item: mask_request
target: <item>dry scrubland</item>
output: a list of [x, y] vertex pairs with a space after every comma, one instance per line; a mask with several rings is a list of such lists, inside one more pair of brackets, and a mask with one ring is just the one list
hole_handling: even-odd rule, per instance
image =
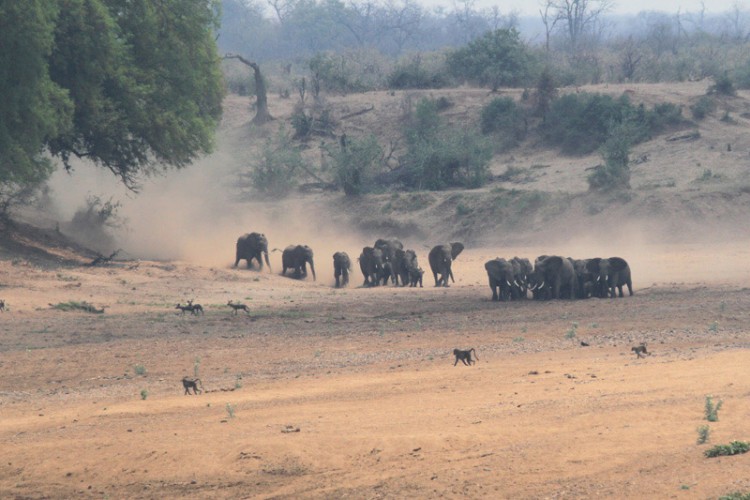
[[[124, 208], [132, 226], [123, 243], [129, 253], [152, 258], [93, 268], [81, 265], [91, 258], [54, 237], [5, 232], [0, 267], [0, 295], [9, 307], [0, 317], [0, 497], [7, 498], [205, 498], [272, 497], [276, 498], [555, 497], [714, 498], [733, 491], [750, 491], [750, 454], [708, 460], [702, 453], [711, 445], [750, 439], [750, 292], [750, 250], [746, 214], [750, 196], [742, 188], [750, 160], [745, 97], [732, 98], [734, 125], [710, 118], [698, 126], [701, 138], [687, 142], [657, 138], [636, 148], [648, 161], [634, 165], [631, 200], [612, 200], [585, 194], [585, 168], [598, 162], [596, 157], [570, 159], [528, 145], [492, 165], [498, 175], [511, 165], [530, 174], [479, 191], [375, 196], [353, 202], [336, 195], [314, 194], [274, 203], [227, 202], [227, 195], [200, 168], [157, 182]], [[615, 300], [492, 303], [482, 263], [498, 255], [534, 257], [544, 252], [578, 257], [620, 255], [631, 262], [636, 295]], [[362, 246], [389, 232], [401, 237], [426, 266], [427, 246], [446, 239], [463, 239], [469, 246], [455, 264], [456, 285], [438, 290], [427, 275], [424, 289], [363, 288], [356, 269], [349, 289], [334, 290], [330, 254], [341, 249], [356, 257]], [[230, 268], [236, 236], [255, 229], [268, 233], [272, 248], [304, 242], [316, 249], [317, 283], [280, 277], [280, 253], [270, 255], [274, 273]], [[245, 101], [230, 96], [217, 156], [203, 161], [229, 172], [247, 162], [251, 134]], [[704, 92], [707, 84], [627, 87], [650, 103], [671, 99], [688, 104]], [[403, 95], [370, 94], [330, 99], [340, 116], [374, 102], [376, 110], [357, 117], [363, 121], [403, 99]], [[544, 203], [519, 215], [496, 207], [500, 187], [549, 193]], [[724, 402], [706, 445], [696, 445], [706, 394]], [[466, 111], [491, 98], [484, 91], [445, 90]], [[81, 300], [106, 309], [104, 314], [53, 310], [48, 304]], [[480, 360], [473, 367], [452, 366], [451, 350], [476, 347]], [[179, 379], [198, 372], [206, 393], [185, 397]], [[206, 316], [179, 315], [173, 304], [194, 298], [206, 308]], [[232, 316], [227, 300], [246, 302], [252, 314]], [[646, 341], [653, 355], [637, 360], [629, 348]], [[289, 101], [272, 101], [272, 112], [282, 119], [291, 108]], [[348, 135], [378, 122], [342, 123]], [[707, 167], [720, 176], [697, 181]], [[456, 215], [458, 202], [470, 212]]]

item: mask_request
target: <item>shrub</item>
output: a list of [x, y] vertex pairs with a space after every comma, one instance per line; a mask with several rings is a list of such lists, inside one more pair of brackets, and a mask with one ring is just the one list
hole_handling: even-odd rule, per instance
[[492, 155], [492, 145], [487, 139], [483, 138], [479, 132], [470, 128], [450, 127], [441, 123], [435, 101], [423, 98], [417, 105], [414, 115], [405, 132], [407, 139], [407, 151], [401, 162], [404, 173], [401, 178], [407, 187], [417, 189], [437, 190], [453, 187], [475, 188], [484, 185], [490, 177], [489, 162]]
[[655, 134], [670, 126], [678, 125], [683, 121], [680, 107], [670, 104], [660, 104], [649, 110], [643, 105], [633, 106], [625, 94], [616, 100], [610, 96], [599, 94], [582, 93], [565, 95], [553, 101], [542, 129], [545, 139], [558, 146], [567, 154], [588, 154], [599, 148], [614, 134], [627, 134], [627, 140], [633, 144], [649, 139]]
[[705, 402], [705, 406], [704, 411], [706, 420], [712, 422], [718, 421], [718, 412], [722, 406], [723, 401], [719, 400], [715, 405], [713, 402], [712, 396], [706, 396]]
[[732, 96], [736, 94], [736, 90], [733, 82], [726, 71], [722, 75], [714, 78], [714, 84], [709, 87], [707, 93], [710, 94], [715, 94], [728, 96]]
[[317, 96], [321, 90], [340, 93], [344, 94], [354, 92], [361, 92], [369, 90], [368, 86], [359, 78], [355, 69], [355, 65], [351, 59], [345, 55], [337, 54], [319, 53], [312, 57], [309, 62], [314, 95]]
[[508, 97], [495, 98], [482, 109], [480, 117], [481, 130], [483, 134], [487, 134], [495, 132], [500, 133], [505, 138], [508, 145], [514, 145], [518, 140], [522, 139], [525, 132], [525, 119], [521, 110], [516, 104], [514, 100]]
[[621, 188], [630, 189], [629, 179], [630, 181], [629, 158], [632, 132], [629, 132], [627, 126], [619, 126], [605, 143], [601, 150], [601, 154], [606, 163], [597, 167], [587, 178], [590, 190], [595, 190], [604, 191]]
[[298, 147], [293, 144], [291, 139], [282, 125], [274, 138], [269, 138], [264, 145], [260, 155], [252, 166], [249, 174], [254, 188], [260, 192], [272, 196], [284, 196], [297, 186], [299, 178], [305, 170], [309, 170], [302, 156]]
[[708, 441], [710, 433], [710, 429], [708, 425], [702, 425], [697, 428], [698, 436], [697, 440], [697, 444], [704, 444]]
[[373, 189], [376, 171], [383, 153], [374, 135], [370, 135], [361, 139], [353, 138], [345, 138], [338, 147], [327, 147], [327, 152], [333, 161], [332, 168], [336, 184], [348, 195], [357, 195], [369, 192]]
[[714, 99], [708, 96], [702, 96], [696, 103], [690, 107], [692, 114], [693, 118], [697, 120], [702, 120], [709, 114], [715, 110], [716, 106]]
[[146, 389], [142, 389], [140, 392], [140, 395], [142, 400], [146, 400], [148, 396], [148, 392]]
[[724, 445], [717, 445], [705, 451], [704, 455], [709, 458], [721, 456], [729, 456], [747, 453], [750, 449], [750, 443], [742, 441], [732, 441], [731, 443]]
[[440, 88], [445, 87], [448, 83], [446, 76], [445, 78], [443, 67], [432, 71], [422, 63], [422, 59], [420, 55], [414, 57], [409, 61], [398, 64], [387, 77], [387, 85], [389, 89], [417, 89]]

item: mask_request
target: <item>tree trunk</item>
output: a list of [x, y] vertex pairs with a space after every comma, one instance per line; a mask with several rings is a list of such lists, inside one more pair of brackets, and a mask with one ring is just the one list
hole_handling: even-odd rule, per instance
[[268, 110], [266, 86], [258, 64], [247, 60], [240, 55], [226, 54], [223, 59], [235, 59], [252, 68], [254, 72], [255, 86], [257, 102], [257, 106], [256, 115], [252, 121], [253, 124], [261, 125], [274, 119]]

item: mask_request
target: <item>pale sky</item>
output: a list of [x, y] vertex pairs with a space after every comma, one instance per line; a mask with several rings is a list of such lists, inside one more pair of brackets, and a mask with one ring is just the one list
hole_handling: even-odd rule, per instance
[[[616, 14], [633, 14], [643, 11], [660, 11], [668, 13], [676, 13], [679, 9], [682, 13], [689, 12], [696, 13], [700, 11], [702, 2], [698, 0], [629, 0], [615, 0], [612, 12]], [[543, 1], [539, 0], [476, 0], [476, 7], [483, 8], [498, 6], [501, 13], [505, 14], [514, 10], [523, 15], [537, 15]], [[739, 5], [741, 10], [750, 10], [750, 2], [739, 0], [705, 0], [704, 2], [707, 13], [722, 13], [731, 10], [735, 4]], [[450, 0], [423, 0], [419, 3], [426, 5], [441, 5], [449, 8], [454, 3]]]

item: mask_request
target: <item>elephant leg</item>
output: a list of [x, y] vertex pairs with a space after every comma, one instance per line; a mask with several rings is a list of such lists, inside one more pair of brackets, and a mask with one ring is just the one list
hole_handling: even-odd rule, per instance
[[632, 282], [629, 278], [626, 283], [629, 293], [630, 296], [633, 296], [632, 283]]
[[489, 284], [490, 288], [492, 291], [492, 301], [498, 301], [499, 299], [497, 290], [493, 279], [491, 277], [489, 280]]

